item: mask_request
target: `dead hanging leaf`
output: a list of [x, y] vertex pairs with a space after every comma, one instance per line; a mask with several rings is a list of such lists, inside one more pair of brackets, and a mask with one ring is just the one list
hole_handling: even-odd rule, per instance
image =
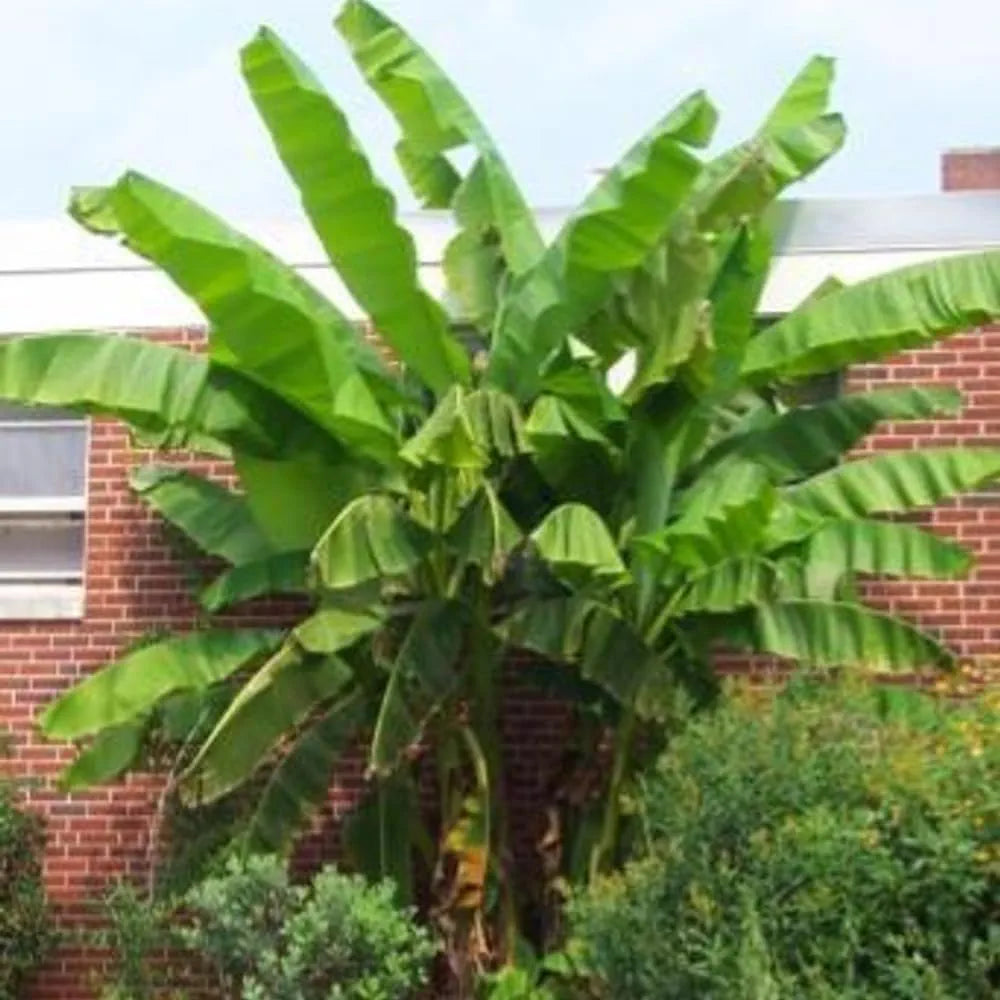
[[479, 976], [492, 965], [493, 953], [484, 917], [489, 859], [489, 820], [482, 803], [474, 795], [462, 798], [457, 817], [443, 835], [434, 877], [434, 894], [437, 900], [430, 913], [443, 938], [445, 955], [453, 977], [461, 995], [468, 991]]
[[489, 858], [489, 822], [482, 803], [475, 796], [468, 796], [463, 800], [459, 817], [444, 835], [440, 858], [443, 868], [448, 871], [445, 890], [439, 901], [438, 908], [449, 911], [471, 911], [480, 909], [483, 905]]

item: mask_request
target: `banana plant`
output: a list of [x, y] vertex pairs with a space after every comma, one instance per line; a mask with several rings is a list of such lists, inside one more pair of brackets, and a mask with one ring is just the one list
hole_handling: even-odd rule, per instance
[[[362, 747], [370, 788], [346, 823], [344, 842], [356, 865], [375, 876], [392, 875], [404, 897], [419, 890], [443, 935], [458, 988], [468, 994], [477, 970], [515, 959], [523, 892], [510, 863], [500, 720], [501, 665], [509, 648], [532, 649], [581, 704], [598, 699], [613, 726], [611, 759], [587, 821], [583, 869], [596, 874], [616, 861], [623, 805], [649, 739], [672, 717], [681, 694], [711, 685], [713, 648], [720, 641], [812, 664], [910, 670], [950, 662], [942, 644], [913, 625], [864, 607], [853, 584], [858, 575], [956, 576], [969, 567], [961, 549], [918, 528], [886, 518], [979, 486], [1000, 473], [998, 450], [930, 449], [840, 462], [878, 422], [957, 412], [961, 400], [950, 390], [912, 388], [852, 395], [814, 406], [796, 405], [796, 382], [937, 339], [1000, 315], [1000, 252], [949, 258], [845, 288], [830, 286], [763, 330], [755, 314], [770, 264], [769, 207], [786, 188], [821, 166], [843, 144], [844, 122], [828, 110], [833, 63], [813, 58], [745, 143], [709, 156], [718, 113], [701, 91], [682, 100], [629, 149], [548, 243], [486, 127], [435, 61], [400, 26], [363, 0], [348, 0], [335, 22], [354, 62], [399, 126], [398, 159], [420, 204], [452, 212], [456, 228], [443, 257], [448, 296], [439, 303], [420, 284], [416, 246], [337, 105], [310, 70], [270, 29], [262, 29], [240, 53], [245, 84], [332, 266], [369, 322], [356, 325], [287, 263], [177, 191], [132, 171], [108, 187], [75, 190], [69, 210], [78, 223], [153, 262], [206, 316], [206, 354], [116, 335], [70, 331], [0, 343], [0, 397], [118, 418], [158, 460], [133, 472], [136, 494], [222, 567], [200, 598], [208, 618], [266, 594], [299, 593], [308, 610], [282, 630], [210, 625], [161, 639], [107, 665], [57, 698], [39, 718], [46, 736], [80, 745], [66, 785], [110, 780], [140, 761], [144, 735], [168, 713], [185, 752], [175, 787], [194, 806], [260, 782], [245, 848], [286, 851], [325, 799], [336, 763]], [[179, 452], [231, 457], [235, 483], [212, 483], [169, 457]], [[432, 777], [439, 804], [425, 816], [416, 793], [422, 774]], [[609, 387], [623, 364], [632, 371], [622, 391]], [[375, 328], [392, 364], [364, 331]]]

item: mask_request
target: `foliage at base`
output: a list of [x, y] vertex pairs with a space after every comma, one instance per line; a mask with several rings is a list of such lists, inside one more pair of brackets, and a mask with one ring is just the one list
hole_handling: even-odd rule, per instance
[[956, 708], [910, 692], [847, 690], [799, 683], [765, 707], [752, 697], [739, 697], [723, 710], [696, 722], [677, 740], [646, 787], [647, 851], [623, 873], [576, 897], [571, 906], [572, 924], [609, 996], [656, 1000], [755, 997], [779, 1000], [985, 1000], [1000, 991], [1000, 749], [996, 736], [1000, 703], [988, 699]]
[[214, 967], [227, 996], [247, 1000], [407, 1000], [426, 985], [429, 965], [436, 950], [427, 933], [415, 923], [410, 912], [398, 906], [391, 882], [369, 885], [359, 877], [342, 874], [331, 867], [324, 868], [307, 888], [291, 885], [285, 866], [273, 857], [255, 857], [244, 861], [232, 860], [223, 875], [200, 882], [185, 898], [185, 909], [191, 920], [180, 932], [187, 947]]
[[41, 964], [52, 941], [51, 923], [42, 880], [42, 856], [45, 840], [43, 823], [38, 816], [23, 809], [16, 786], [0, 776], [0, 1000], [17, 1000], [30, 973]]

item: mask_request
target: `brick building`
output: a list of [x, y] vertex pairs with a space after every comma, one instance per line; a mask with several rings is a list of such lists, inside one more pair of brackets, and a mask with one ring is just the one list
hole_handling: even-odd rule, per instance
[[[13, 771], [38, 782], [30, 797], [50, 823], [46, 875], [51, 896], [67, 925], [81, 920], [87, 898], [112, 875], [145, 868], [148, 829], [159, 791], [153, 781], [134, 777], [119, 786], [69, 798], [56, 792], [51, 780], [70, 757], [65, 748], [40, 742], [32, 720], [51, 697], [143, 633], [192, 622], [195, 612], [159, 527], [129, 493], [125, 471], [137, 461], [120, 426], [104, 421], [83, 422], [66, 413], [29, 414], [7, 407], [0, 410], [0, 723], [14, 737]], [[848, 282], [946, 254], [1000, 247], [1000, 150], [961, 150], [943, 157], [943, 194], [894, 200], [816, 200], [786, 203], [779, 221], [778, 259], [764, 296], [763, 311], [776, 316], [793, 307], [831, 273]], [[118, 330], [198, 348], [201, 318], [163, 277], [123, 251], [69, 226], [6, 225], [0, 245], [0, 329], [12, 332], [76, 329]], [[933, 511], [927, 518], [935, 528], [968, 544], [977, 555], [978, 568], [967, 581], [878, 584], [872, 596], [939, 632], [965, 656], [984, 660], [1000, 651], [1000, 492], [988, 491]], [[851, 371], [845, 380], [852, 390], [891, 384], [953, 383], [965, 393], [966, 407], [960, 418], [882, 427], [868, 447], [893, 449], [968, 442], [1000, 444], [1000, 328], [970, 331], [929, 349]], [[537, 755], [560, 738], [543, 705], [520, 695], [511, 698], [512, 765], [527, 804], [538, 776]], [[287, 227], [254, 232], [349, 310], [349, 303], [324, 262], [319, 247], [304, 229]], [[95, 958], [78, 948], [65, 947], [42, 978], [35, 999], [79, 1000], [89, 996], [87, 973]], [[428, 288], [441, 293], [440, 254], [449, 230], [445, 217], [425, 215], [413, 220]], [[357, 789], [358, 773], [343, 775], [332, 787], [328, 818], [335, 818]], [[543, 215], [547, 227], [558, 226], [560, 212]]]

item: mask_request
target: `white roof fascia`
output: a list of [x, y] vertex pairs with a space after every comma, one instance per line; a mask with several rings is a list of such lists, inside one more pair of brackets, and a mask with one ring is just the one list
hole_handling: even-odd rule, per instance
[[[206, 322], [196, 306], [153, 266], [112, 241], [88, 234], [69, 221], [51, 222], [19, 222], [0, 224], [0, 334], [74, 330], [123, 331], [198, 326]], [[763, 295], [762, 312], [772, 315], [789, 312], [829, 276], [853, 283], [894, 269], [988, 246], [964, 245], [960, 247], [944, 245], [917, 247], [875, 245], [870, 247], [826, 249], [802, 246], [786, 253], [778, 252]], [[306, 224], [283, 223], [248, 226], [245, 231], [295, 266], [302, 275], [328, 296], [348, 317], [361, 320], [363, 315], [331, 269], [314, 234]], [[428, 212], [404, 214], [401, 220], [415, 236], [423, 284], [433, 296], [443, 298], [442, 253], [454, 227], [446, 213]], [[545, 236], [550, 239], [568, 213], [550, 209], [539, 214]], [[943, 196], [942, 211], [947, 211], [948, 196]], [[1000, 246], [1000, 231], [991, 246]]]

